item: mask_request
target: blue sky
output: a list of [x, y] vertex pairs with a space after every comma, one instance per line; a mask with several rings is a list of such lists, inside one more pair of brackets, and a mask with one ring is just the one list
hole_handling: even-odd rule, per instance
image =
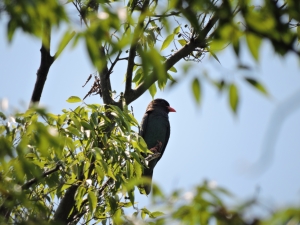
[[[154, 180], [167, 194], [176, 189], [183, 189], [187, 192], [205, 179], [224, 187], [236, 195], [236, 200], [242, 200], [254, 195], [257, 187], [260, 188], [260, 199], [272, 209], [289, 204], [295, 204], [299, 206], [300, 194], [300, 144], [299, 140], [300, 128], [300, 114], [299, 99], [284, 108], [294, 107], [296, 109], [286, 116], [282, 113], [278, 114], [278, 108], [297, 92], [299, 97], [300, 84], [299, 61], [293, 54], [288, 54], [285, 58], [277, 57], [268, 43], [264, 43], [261, 52], [261, 60], [256, 65], [247, 53], [245, 45], [242, 54], [242, 61], [253, 66], [253, 70], [249, 72], [236, 70], [237, 59], [230, 48], [218, 54], [221, 65], [212, 58], [208, 56], [201, 62], [197, 64], [186, 74], [177, 65], [178, 73], [173, 75], [182, 79], [180, 83], [157, 93], [157, 97], [166, 99], [177, 112], [170, 113], [171, 135], [165, 154], [155, 169]], [[40, 60], [40, 41], [19, 31], [9, 45], [6, 39], [5, 20], [0, 20], [0, 99], [7, 98], [12, 112], [14, 108], [23, 110], [27, 108], [33, 89]], [[40, 105], [47, 107], [52, 113], [60, 113], [63, 108], [73, 108], [77, 105], [67, 103], [66, 99], [73, 95], [83, 98], [88, 91], [91, 83], [82, 88], [89, 74], [94, 73], [95, 69], [90, 62], [83, 43], [79, 43], [75, 50], [68, 47], [51, 67], [42, 96]], [[218, 92], [213, 86], [202, 78], [205, 71], [212, 77], [217, 78], [223, 77], [238, 84], [240, 95], [240, 103], [237, 116], [233, 114], [228, 107], [227, 94]], [[151, 98], [148, 92], [132, 103], [135, 117], [140, 121]], [[202, 102], [200, 107], [195, 104], [190, 87], [190, 82], [195, 76], [200, 77], [202, 86]], [[264, 84], [270, 94], [269, 98], [259, 93], [242, 80], [245, 75], [255, 77]], [[114, 70], [112, 77], [113, 88], [119, 92], [124, 90], [123, 82], [125, 66], [124, 64]], [[88, 103], [102, 103], [98, 95], [87, 99]], [[143, 196], [136, 199], [140, 202], [140, 206], [149, 204], [149, 200]], [[57, 41], [60, 36], [54, 32], [52, 49], [56, 48]], [[270, 151], [262, 146], [269, 142], [274, 144]], [[272, 132], [279, 133], [272, 140]], [[267, 157], [261, 157], [268, 150]], [[274, 120], [270, 119], [275, 115]]]

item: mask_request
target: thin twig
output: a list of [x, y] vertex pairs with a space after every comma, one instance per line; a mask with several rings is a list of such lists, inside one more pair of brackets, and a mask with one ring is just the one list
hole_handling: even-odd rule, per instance
[[119, 58], [122, 52], [123, 51], [119, 51], [119, 52], [113, 63], [111, 65], [107, 73], [106, 78], [108, 79], [110, 75], [111, 74], [114, 67], [119, 60], [121, 58]]

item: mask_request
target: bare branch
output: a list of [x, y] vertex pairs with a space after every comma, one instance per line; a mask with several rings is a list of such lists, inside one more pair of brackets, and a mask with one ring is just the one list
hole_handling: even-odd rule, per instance
[[36, 81], [32, 95], [30, 105], [29, 107], [33, 106], [34, 104], [38, 104], [40, 100], [45, 82], [47, 78], [48, 73], [51, 66], [54, 61], [54, 56], [53, 58], [50, 54], [51, 33], [51, 26], [48, 24], [44, 24], [43, 31], [42, 46], [40, 50], [41, 54], [41, 59], [40, 66], [37, 72], [37, 77]]
[[134, 61], [136, 54], [137, 47], [137, 43], [143, 31], [143, 24], [146, 17], [146, 13], [145, 15], [146, 10], [148, 10], [149, 2], [149, 0], [146, 0], [143, 5], [141, 9], [141, 13], [138, 20], [138, 23], [135, 29], [133, 34], [133, 38], [129, 52], [128, 63], [126, 78], [125, 91], [125, 95], [131, 93], [132, 91], [132, 77], [133, 73]]
[[105, 55], [104, 47], [102, 45], [99, 49], [101, 58], [102, 58], [103, 64], [104, 64], [102, 69], [99, 72], [100, 82], [102, 95], [103, 101], [106, 104], [113, 104], [114, 102], [114, 101], [111, 97], [111, 85], [109, 76], [107, 76], [108, 73], [107, 62], [105, 58], [106, 53]]
[[119, 52], [117, 56], [114, 61], [113, 63], [112, 61], [112, 63], [109, 70], [108, 69], [107, 78], [109, 78], [110, 74], [111, 74], [113, 69], [116, 64], [120, 59], [121, 58], [119, 58], [122, 52], [123, 51], [119, 51]]

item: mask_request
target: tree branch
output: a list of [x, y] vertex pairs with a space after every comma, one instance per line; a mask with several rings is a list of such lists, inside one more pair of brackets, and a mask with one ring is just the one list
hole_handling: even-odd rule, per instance
[[[180, 60], [186, 57], [190, 54], [197, 48], [199, 47], [204, 48], [206, 45], [206, 38], [208, 34], [218, 20], [218, 16], [214, 15], [207, 24], [196, 39], [193, 39], [165, 61], [164, 63], [164, 67], [167, 72], [172, 66], [173, 66]], [[140, 85], [130, 92], [125, 93], [125, 99], [127, 104], [129, 104], [135, 100], [143, 94], [153, 83], [157, 81], [157, 75], [152, 73], [147, 80], [143, 81]]]
[[75, 194], [79, 186], [77, 185], [72, 185], [66, 192], [60, 203], [59, 203], [58, 207], [55, 212], [53, 220], [54, 223], [58, 223], [67, 224], [68, 217], [73, 207], [75, 207]]
[[[217, 22], [219, 18], [217, 14], [214, 14], [203, 29], [200, 31], [196, 39], [191, 39], [189, 43], [188, 43], [170, 57], [164, 62], [164, 67], [167, 72], [172, 66], [173, 66], [181, 59], [186, 57], [190, 54], [197, 48], [202, 47], [200, 48], [205, 48], [206, 46], [206, 39], [209, 33], [213, 27]], [[133, 90], [129, 92], [125, 92], [124, 96], [127, 104], [129, 104], [141, 96], [153, 83], [157, 81], [157, 76], [153, 73], [149, 75], [148, 79], [144, 81], [138, 86]]]
[[42, 178], [43, 178], [59, 170], [60, 170], [60, 166], [62, 165], [58, 164], [57, 163], [56, 167], [51, 170], [48, 171], [43, 173], [40, 178], [34, 178], [28, 181], [28, 182], [23, 185], [22, 186], [22, 190], [26, 190], [26, 189], [30, 188], [31, 184], [32, 185]]
[[121, 58], [119, 58], [122, 52], [123, 51], [119, 51], [118, 55], [117, 56], [114, 61], [113, 63], [112, 61], [112, 63], [109, 70], [108, 69], [107, 77], [108, 79], [110, 75], [113, 71], [113, 69], [116, 64], [120, 59]]
[[38, 104], [40, 100], [44, 85], [47, 78], [48, 73], [51, 66], [54, 61], [54, 56], [53, 58], [50, 54], [51, 31], [51, 26], [47, 24], [45, 24], [43, 30], [42, 46], [40, 50], [41, 52], [41, 61], [40, 66], [37, 72], [37, 77], [36, 81], [32, 95], [30, 104], [29, 108], [30, 107], [35, 104]]
[[103, 64], [104, 64], [102, 68], [99, 72], [100, 81], [102, 96], [104, 104], [113, 104], [114, 102], [114, 101], [111, 97], [111, 88], [110, 77], [106, 74], [108, 74], [108, 71], [107, 62], [105, 58], [105, 53], [103, 45], [102, 47], [101, 45], [99, 49], [100, 53], [100, 57], [102, 58]]
[[146, 0], [143, 5], [141, 9], [141, 13], [138, 20], [138, 23], [135, 29], [133, 34], [133, 38], [131, 44], [129, 52], [128, 63], [126, 76], [125, 93], [123, 94], [128, 95], [131, 93], [132, 93], [132, 77], [133, 73], [134, 61], [136, 54], [137, 47], [137, 43], [143, 31], [144, 21], [146, 17], [146, 10], [148, 10], [149, 4], [149, 0]]

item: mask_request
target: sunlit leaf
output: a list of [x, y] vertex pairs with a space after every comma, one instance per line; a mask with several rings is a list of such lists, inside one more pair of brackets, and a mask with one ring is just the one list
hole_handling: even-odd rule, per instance
[[175, 67], [174, 66], [170, 68], [169, 71], [176, 73], [177, 71]]
[[176, 40], [181, 44], [179, 45], [183, 46], [187, 44], [186, 40], [182, 39], [178, 39], [180, 40]]
[[142, 208], [141, 211], [142, 211], [141, 214], [142, 219], [145, 219], [146, 215], [149, 215], [151, 213], [148, 209], [144, 208]]
[[79, 130], [71, 126], [70, 125], [67, 129], [69, 132], [78, 137], [81, 137], [81, 135], [79, 131], [77, 131]]
[[236, 86], [234, 85], [236, 84], [231, 84], [229, 87], [229, 103], [231, 108], [234, 113], [238, 112], [237, 111], [237, 109], [239, 101], [238, 90]]
[[194, 78], [193, 82], [192, 83], [192, 89], [194, 97], [197, 103], [200, 104], [201, 100], [201, 87], [200, 82], [198, 78]]
[[97, 203], [97, 198], [94, 192], [92, 191], [91, 190], [88, 194], [88, 198], [90, 210], [93, 214], [94, 213], [96, 209]]
[[66, 101], [70, 103], [77, 103], [82, 101], [79, 97], [75, 96], [70, 96], [72, 97], [69, 97]]
[[170, 34], [164, 41], [161, 48], [161, 51], [168, 47], [173, 40], [175, 35], [174, 34]]
[[159, 211], [154, 211], [156, 212], [153, 212], [150, 214], [149, 215], [150, 218], [157, 218], [157, 217], [165, 215], [164, 213]]
[[249, 49], [253, 57], [257, 62], [259, 58], [259, 52], [261, 41], [262, 41], [261, 38], [251, 33], [246, 33], [246, 38], [248, 46]]
[[151, 85], [148, 90], [149, 90], [150, 93], [151, 95], [153, 99], [157, 91], [156, 84], [155, 83]]
[[181, 28], [180, 24], [179, 26], [178, 26], [173, 30], [173, 34], [175, 34], [176, 36], [177, 32], [178, 34]]
[[57, 51], [55, 55], [55, 58], [59, 58], [58, 57], [62, 52], [67, 45], [74, 36], [75, 36], [76, 32], [75, 31], [69, 32], [71, 31], [66, 31], [64, 34], [62, 39], [60, 43]]

